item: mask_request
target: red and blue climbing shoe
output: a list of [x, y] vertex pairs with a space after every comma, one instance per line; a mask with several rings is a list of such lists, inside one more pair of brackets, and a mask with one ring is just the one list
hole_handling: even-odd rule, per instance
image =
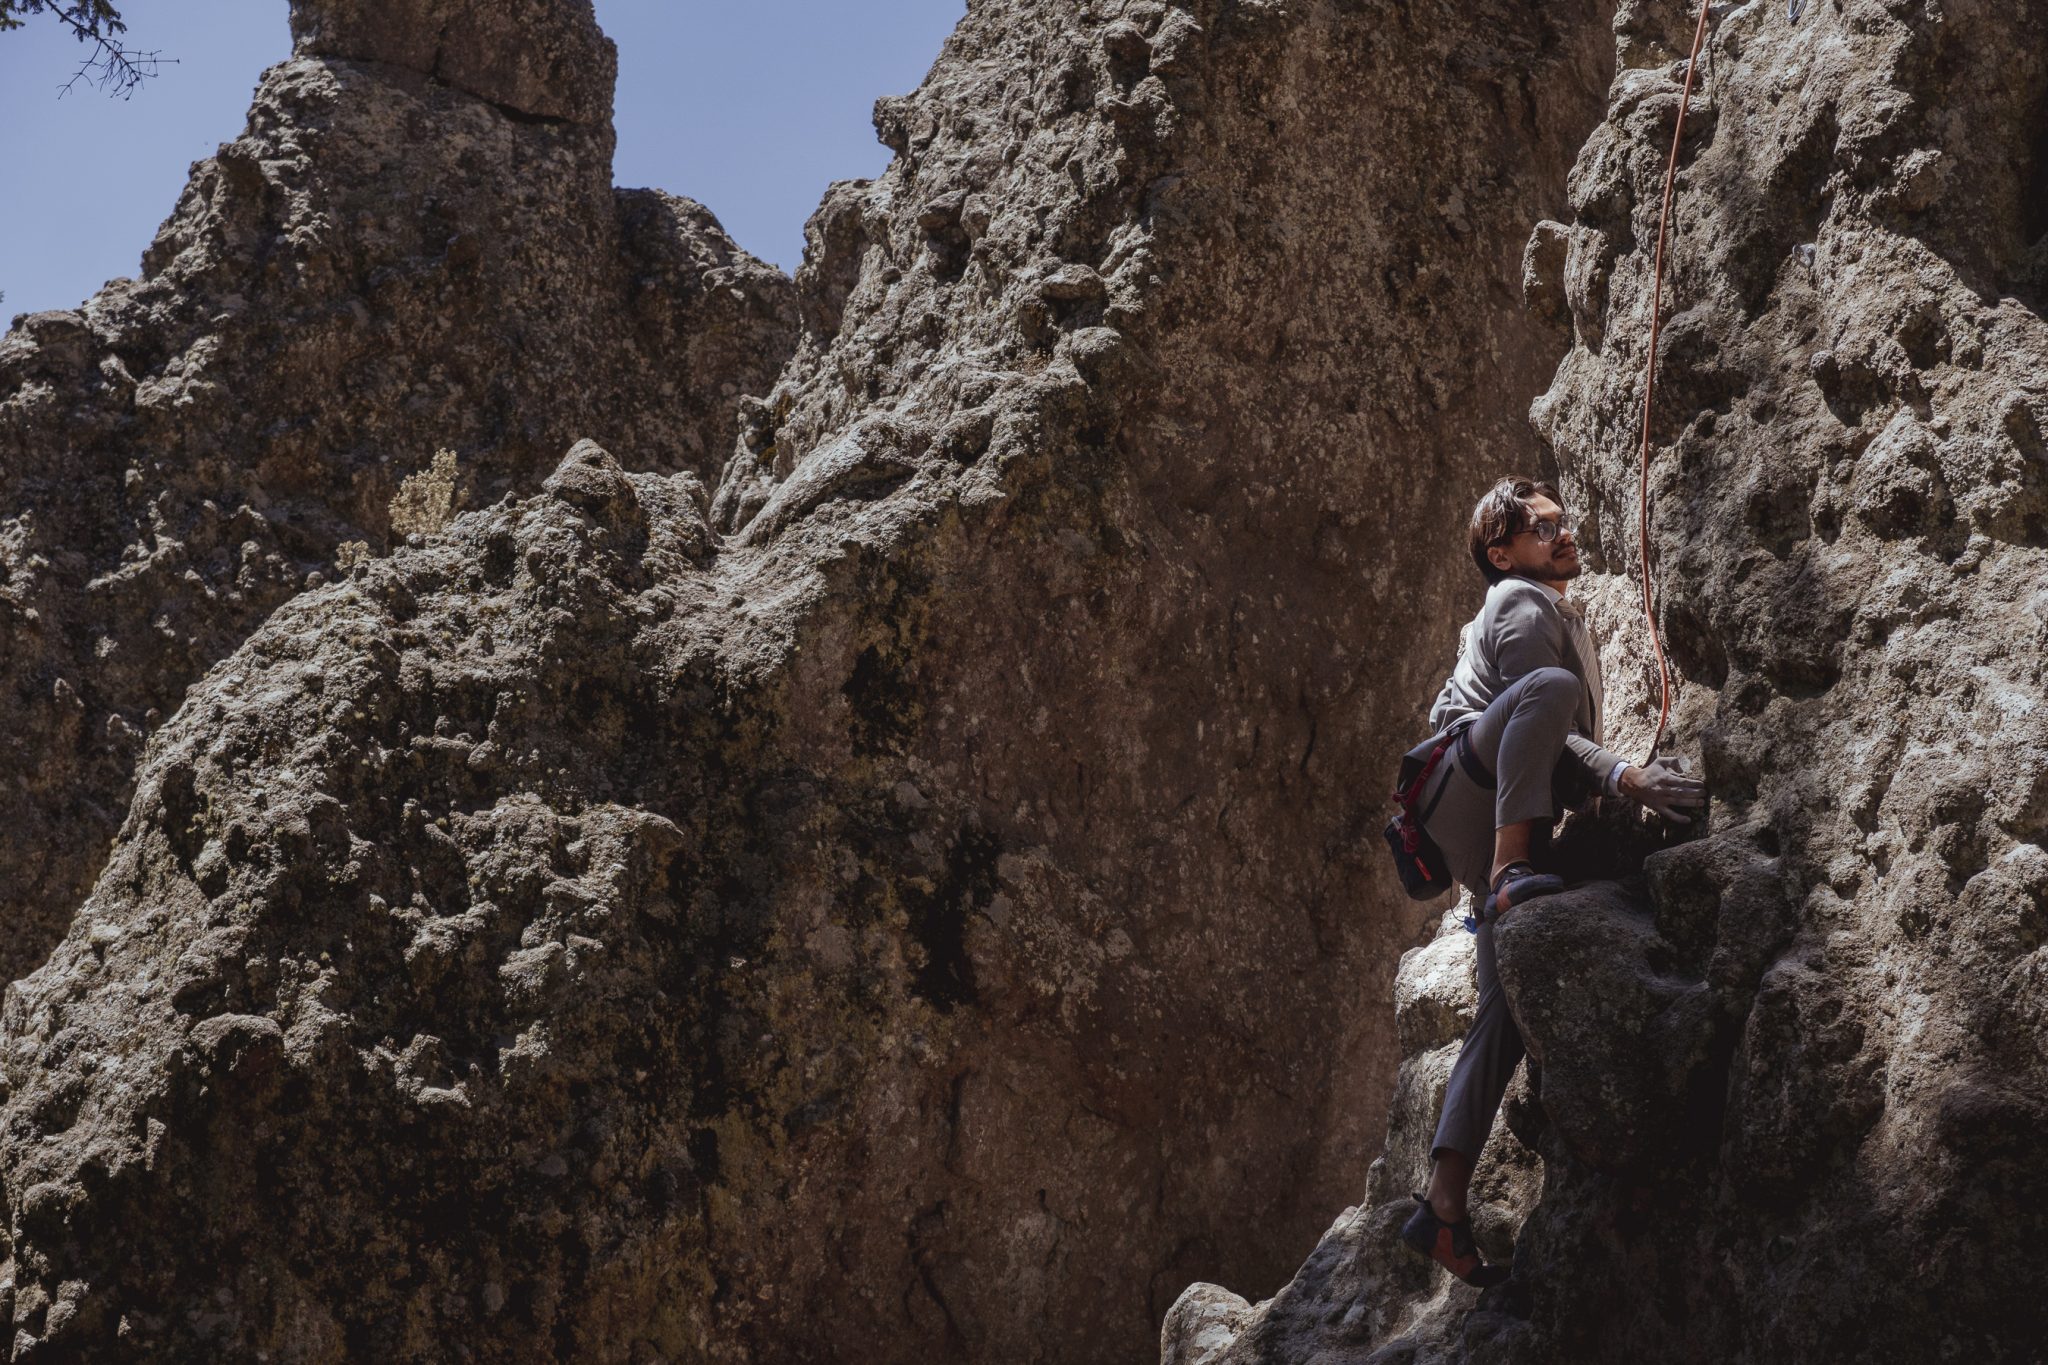
[[1482, 916], [1488, 922], [1496, 920], [1508, 910], [1538, 896], [1554, 894], [1565, 889], [1565, 882], [1558, 876], [1538, 872], [1528, 862], [1514, 862], [1504, 868], [1494, 880]]
[[1469, 1219], [1449, 1223], [1439, 1219], [1424, 1194], [1413, 1194], [1417, 1207], [1400, 1231], [1401, 1240], [1412, 1249], [1436, 1262], [1464, 1282], [1484, 1289], [1509, 1279], [1509, 1267], [1487, 1264], [1478, 1253]]

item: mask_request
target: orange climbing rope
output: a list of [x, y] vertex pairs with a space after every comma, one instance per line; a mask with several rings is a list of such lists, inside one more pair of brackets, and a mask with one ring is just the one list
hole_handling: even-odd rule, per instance
[[1661, 314], [1661, 289], [1670, 216], [1674, 197], [1676, 171], [1690, 97], [1708, 23], [1710, 0], [1700, 0], [1699, 17], [1688, 61], [1664, 185], [1659, 229], [1656, 243], [1640, 454], [1640, 559], [1642, 568], [1644, 609], [1659, 672], [1661, 700], [1658, 726], [1645, 761], [1655, 758], [1667, 727], [1671, 701], [1670, 672], [1657, 627], [1650, 562], [1648, 471], [1651, 447], [1651, 418]]

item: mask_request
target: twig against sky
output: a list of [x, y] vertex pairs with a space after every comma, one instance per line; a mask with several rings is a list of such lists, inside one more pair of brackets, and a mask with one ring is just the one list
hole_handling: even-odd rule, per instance
[[177, 60], [162, 58], [160, 50], [139, 50], [125, 43], [126, 24], [109, 0], [0, 0], [0, 32], [22, 26], [21, 15], [48, 12], [69, 29], [80, 42], [90, 44], [92, 50], [58, 91], [60, 99], [82, 81], [126, 100], [146, 78], [156, 75], [161, 64]]

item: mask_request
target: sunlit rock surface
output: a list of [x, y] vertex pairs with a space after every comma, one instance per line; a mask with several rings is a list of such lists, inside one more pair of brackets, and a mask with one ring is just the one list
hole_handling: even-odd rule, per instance
[[[147, 738], [179, 708], [186, 689], [285, 602], [335, 573], [351, 543], [380, 553], [405, 539], [388, 512], [403, 483], [451, 450], [468, 507], [531, 491], [577, 438], [601, 439], [636, 467], [718, 477], [739, 398], [770, 383], [796, 341], [795, 291], [785, 276], [741, 252], [699, 205], [656, 192], [611, 187], [611, 50], [584, 6], [549, 5], [565, 47], [560, 89], [579, 117], [547, 116], [547, 100], [436, 79], [432, 52], [413, 52], [448, 16], [421, 3], [295, 5], [298, 54], [263, 75], [244, 132], [204, 161], [145, 253], [141, 279], [116, 281], [80, 308], [25, 316], [0, 342], [0, 915], [0, 978], [12, 980], [42, 963], [99, 874], [131, 798]], [[490, 67], [473, 32], [441, 61], [475, 73]], [[531, 24], [528, 46], [492, 30], [515, 65], [547, 49]], [[371, 19], [389, 49], [359, 50], [340, 40]]]
[[[143, 281], [12, 334], [6, 594], [23, 760], [16, 857], [36, 881], [1, 1033], [0, 1182], [17, 1357], [1131, 1360], [1190, 1279], [1278, 1286], [1379, 1149], [1399, 1053], [1386, 997], [1398, 957], [1436, 913], [1401, 900], [1376, 851], [1382, 786], [1469, 591], [1456, 534], [1472, 489], [1496, 469], [1543, 458], [1524, 413], [1563, 345], [1520, 301], [1527, 224], [1566, 212], [1565, 173], [1608, 81], [1606, 15], [1587, 6], [976, 5], [918, 93], [876, 107], [890, 171], [828, 192], [794, 288], [735, 252], [695, 206], [606, 184], [608, 50], [578, 3], [522, 6], [530, 51], [460, 5], [307, 3], [296, 8], [297, 57], [265, 78], [244, 150], [202, 164]], [[90, 585], [127, 563], [125, 624], [96, 642]]]

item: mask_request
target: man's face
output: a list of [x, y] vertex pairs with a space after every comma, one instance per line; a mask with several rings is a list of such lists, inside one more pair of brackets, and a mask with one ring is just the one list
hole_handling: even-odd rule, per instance
[[1554, 525], [1563, 517], [1563, 510], [1550, 498], [1537, 493], [1525, 503], [1533, 519], [1532, 525], [1503, 542], [1489, 548], [1489, 559], [1498, 568], [1534, 579], [1557, 584], [1578, 576], [1582, 571], [1574, 534], [1566, 530], [1548, 543], [1541, 541], [1534, 524], [1548, 522]]

